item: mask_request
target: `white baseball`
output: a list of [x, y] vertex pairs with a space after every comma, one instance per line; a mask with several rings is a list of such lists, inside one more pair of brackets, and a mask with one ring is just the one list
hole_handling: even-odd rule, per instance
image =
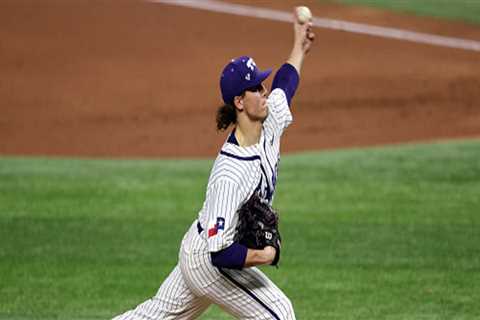
[[300, 6], [296, 8], [297, 19], [300, 24], [303, 24], [311, 20], [312, 18], [312, 14], [309, 8], [305, 6]]

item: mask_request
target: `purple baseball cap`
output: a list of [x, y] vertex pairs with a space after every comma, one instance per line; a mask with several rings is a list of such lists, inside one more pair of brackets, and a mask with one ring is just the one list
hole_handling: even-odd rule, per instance
[[226, 65], [222, 72], [220, 80], [220, 86], [224, 102], [228, 104], [233, 104], [234, 97], [242, 94], [246, 89], [260, 85], [271, 73], [273, 69], [268, 69], [264, 71], [260, 71], [251, 57], [247, 56], [242, 56], [236, 59], [232, 59], [230, 63]]

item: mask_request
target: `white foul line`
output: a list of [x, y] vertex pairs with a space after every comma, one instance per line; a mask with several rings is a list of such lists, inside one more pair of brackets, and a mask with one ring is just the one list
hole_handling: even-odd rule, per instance
[[[480, 41], [470, 40], [452, 37], [441, 36], [393, 28], [375, 26], [364, 24], [332, 19], [313, 17], [313, 25], [317, 27], [363, 34], [382, 37], [440, 46], [475, 51], [480, 51]], [[175, 5], [211, 11], [251, 17], [254, 17], [278, 21], [292, 22], [292, 13], [278, 10], [257, 7], [223, 2], [214, 0], [146, 0], [151, 2]]]

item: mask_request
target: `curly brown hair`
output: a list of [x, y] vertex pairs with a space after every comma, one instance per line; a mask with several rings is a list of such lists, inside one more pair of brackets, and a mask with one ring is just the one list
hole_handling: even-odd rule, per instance
[[230, 104], [224, 104], [218, 108], [216, 115], [216, 120], [217, 130], [222, 131], [226, 130], [231, 124], [235, 124], [237, 120], [237, 118], [236, 111], [234, 106]]

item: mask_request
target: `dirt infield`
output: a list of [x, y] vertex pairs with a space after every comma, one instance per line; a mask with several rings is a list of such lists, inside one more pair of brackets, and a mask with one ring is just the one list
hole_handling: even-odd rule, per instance
[[[291, 43], [291, 26], [285, 23], [235, 16], [151, 3], [123, 1], [49, 1], [3, 0], [0, 7], [0, 155], [41, 155], [113, 157], [214, 157], [226, 134], [216, 133], [214, 119], [215, 108], [221, 103], [218, 86], [218, 76], [223, 66], [230, 58], [244, 54], [253, 55], [261, 68], [280, 66], [287, 57]], [[431, 46], [316, 28], [318, 42], [305, 63], [299, 90], [293, 104], [295, 121], [284, 138], [282, 147], [285, 152], [318, 149], [372, 145], [435, 139], [480, 136], [480, 53]], [[315, 15], [458, 37], [480, 40], [480, 27], [434, 19], [418, 18], [371, 9], [320, 4], [316, 1], [302, 1], [311, 7]], [[262, 6], [288, 10], [294, 2], [263, 2]]]

